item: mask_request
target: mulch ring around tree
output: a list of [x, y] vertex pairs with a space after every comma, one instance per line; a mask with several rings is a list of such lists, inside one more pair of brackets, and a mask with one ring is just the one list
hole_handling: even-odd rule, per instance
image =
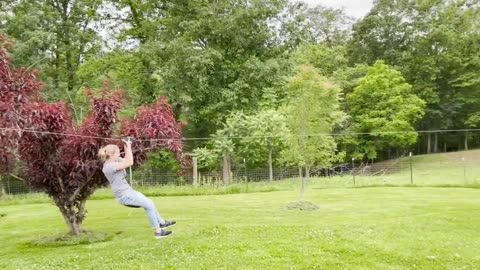
[[111, 241], [115, 234], [119, 234], [122, 232], [110, 233], [101, 232], [85, 231], [79, 236], [68, 234], [58, 234], [34, 240], [25, 244], [28, 246], [43, 247], [54, 247], [67, 246], [88, 244]]
[[311, 202], [307, 201], [301, 201], [297, 202], [292, 202], [286, 205], [285, 209], [288, 210], [294, 210], [309, 211], [313, 211], [319, 209], [319, 206]]

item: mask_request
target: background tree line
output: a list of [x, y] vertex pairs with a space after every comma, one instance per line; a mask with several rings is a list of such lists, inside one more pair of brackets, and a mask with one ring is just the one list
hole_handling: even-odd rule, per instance
[[[152, 104], [161, 96], [166, 96], [175, 111], [177, 119], [187, 122], [184, 137], [211, 139], [186, 141], [186, 150], [199, 158], [201, 169], [206, 170], [222, 167], [228, 169], [247, 157], [250, 167], [272, 167], [280, 164], [305, 167], [307, 173], [312, 166], [325, 167], [350, 159], [377, 160], [387, 159], [412, 150], [422, 153], [467, 148], [478, 145], [478, 135], [464, 132], [462, 137], [450, 137], [437, 133], [418, 134], [410, 131], [477, 128], [480, 123], [480, 17], [478, 1], [458, 0], [376, 0], [372, 9], [364, 18], [356, 20], [346, 15], [344, 11], [321, 6], [311, 7], [303, 3], [284, 0], [118, 0], [8, 0], [0, 3], [0, 33], [11, 38], [15, 44], [11, 53], [13, 65], [40, 70], [40, 80], [45, 82], [44, 99], [51, 101], [62, 100], [70, 104], [78, 123], [88, 115], [88, 100], [83, 91], [88, 88], [100, 89], [105, 80], [127, 91], [126, 103], [120, 112], [121, 116], [133, 116], [137, 107], [142, 104]], [[146, 168], [178, 170], [172, 154], [161, 151], [154, 154]]]

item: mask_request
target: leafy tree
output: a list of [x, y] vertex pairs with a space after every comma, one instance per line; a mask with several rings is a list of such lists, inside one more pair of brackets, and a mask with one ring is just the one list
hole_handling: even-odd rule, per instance
[[357, 64], [357, 65], [336, 70], [332, 76], [337, 84], [339, 85], [345, 98], [349, 94], [353, 92], [355, 88], [359, 85], [359, 80], [367, 75], [368, 70], [370, 66], [363, 64]]
[[[112, 93], [106, 88], [100, 97], [95, 97], [92, 93], [88, 93], [92, 107], [91, 113], [80, 125], [76, 125], [72, 119], [68, 107], [63, 103], [47, 103], [38, 97], [42, 84], [37, 82], [33, 73], [20, 69], [11, 68], [9, 59], [2, 48], [0, 52], [0, 97], [1, 129], [0, 138], [2, 147], [0, 165], [4, 173], [8, 171], [10, 163], [18, 158], [26, 165], [26, 183], [33, 188], [46, 192], [52, 199], [62, 214], [71, 234], [78, 235], [82, 233], [82, 225], [86, 212], [86, 202], [96, 189], [108, 183], [101, 170], [102, 165], [97, 156], [98, 149], [107, 142], [121, 144], [121, 140], [113, 138], [117, 112], [121, 109], [122, 100], [120, 92]], [[135, 120], [122, 120], [121, 136], [134, 136], [138, 139], [135, 143], [135, 165], [145, 161], [147, 152], [156, 149], [170, 149], [183, 166], [187, 162], [182, 151], [181, 129], [184, 123], [176, 123], [172, 110], [165, 99], [161, 99], [151, 107], [140, 107]]]
[[170, 1], [133, 1], [119, 1], [118, 7], [127, 7], [126, 18], [122, 23], [127, 23], [127, 29], [121, 33], [125, 36], [139, 41], [139, 53], [147, 71], [145, 81], [149, 81], [149, 86], [142, 89], [142, 96], [149, 97], [164, 95], [168, 97], [178, 114], [189, 123], [188, 136], [207, 137], [221, 127], [229, 112], [233, 111], [240, 107], [246, 112], [255, 110], [266, 91], [278, 90], [277, 85], [288, 71], [289, 62], [281, 55], [282, 51], [274, 41], [274, 34], [270, 22], [285, 6], [286, 1], [271, 0], [265, 1], [233, 1], [224, 0], [213, 2], [199, 0], [187, 1], [180, 0]]
[[347, 69], [348, 60], [346, 56], [347, 54], [345, 46], [340, 45], [336, 46], [330, 46], [325, 43], [316, 45], [312, 44], [308, 44], [302, 45], [293, 53], [293, 57], [297, 63], [302, 64], [309, 64], [321, 71], [321, 75], [327, 77], [331, 78], [336, 71], [343, 70]]
[[214, 151], [207, 147], [198, 147], [193, 150], [191, 155], [192, 157], [196, 157], [198, 161], [198, 168], [199, 170], [208, 171], [206, 172], [211, 171], [216, 168], [218, 164], [217, 163], [218, 157], [216, 153]]
[[103, 57], [90, 59], [81, 65], [77, 73], [77, 78], [80, 85], [83, 85], [73, 94], [73, 100], [77, 107], [86, 112], [88, 108], [88, 101], [83, 93], [85, 89], [100, 89], [105, 81], [109, 81], [113, 88], [128, 89], [128, 94], [125, 98], [124, 107], [122, 111], [123, 115], [129, 116], [133, 116], [135, 112], [135, 108], [141, 105], [144, 101], [142, 95], [144, 83], [143, 81], [147, 71], [137, 53], [120, 50], [117, 50], [104, 54]]
[[255, 114], [249, 115], [239, 111], [231, 114], [227, 119], [222, 129], [217, 130], [211, 142], [214, 149], [210, 150], [204, 147], [194, 149], [194, 155], [200, 158], [203, 163], [207, 165], [212, 161], [217, 159], [223, 156], [223, 163], [224, 177], [226, 184], [231, 177], [230, 173], [232, 160], [246, 159], [251, 167], [262, 167], [268, 164], [269, 170], [269, 179], [273, 181], [273, 166], [274, 154], [285, 147], [286, 139], [288, 132], [286, 125], [286, 118], [281, 112], [270, 109], [260, 111]]
[[[255, 114], [247, 116], [245, 120], [247, 132], [241, 142], [242, 147], [239, 151], [239, 154], [244, 156], [249, 160], [249, 164], [257, 165], [263, 167], [268, 161], [269, 175], [269, 180], [273, 181], [273, 161], [274, 154], [279, 152], [286, 147], [287, 137], [289, 133], [287, 126], [287, 119], [283, 113], [270, 109], [268, 110], [262, 110]], [[268, 155], [268, 159], [264, 158]]]
[[76, 86], [76, 73], [81, 63], [90, 56], [95, 54], [100, 47], [100, 39], [94, 29], [94, 25], [98, 20], [97, 10], [103, 1], [95, 0], [54, 0], [42, 1], [21, 0], [14, 3], [12, 9], [7, 11], [3, 14], [6, 20], [4, 32], [14, 38], [18, 44], [12, 53], [15, 65], [30, 66], [43, 69], [44, 74], [43, 79], [48, 79], [46, 85], [50, 91], [46, 95], [57, 94], [51, 98], [58, 100], [66, 94], [71, 96]]
[[343, 10], [330, 8], [320, 5], [313, 7], [309, 7], [305, 2], [290, 2], [286, 7], [285, 11], [278, 18], [280, 26], [278, 35], [279, 43], [283, 44], [288, 48], [293, 50], [302, 45], [307, 44], [326, 44], [329, 46], [335, 46], [343, 44], [347, 41], [351, 24], [353, 20], [345, 14]]
[[[477, 94], [473, 74], [479, 70], [478, 60], [478, 45], [479, 35], [477, 27], [480, 18], [478, 5], [470, 1], [443, 1], [439, 0], [423, 1], [408, 0], [394, 1], [383, 1], [376, 1], [372, 10], [364, 19], [354, 26], [353, 36], [349, 48], [351, 62], [372, 64], [377, 60], [381, 59], [402, 72], [407, 82], [412, 85], [414, 93], [426, 102], [425, 115], [417, 124], [420, 129], [459, 129], [464, 128], [469, 116], [474, 116], [476, 112], [475, 98]], [[429, 132], [427, 136], [427, 152], [431, 151], [431, 137]], [[432, 151], [437, 151], [438, 143], [436, 133]]]
[[365, 133], [365, 135], [353, 136], [352, 145], [355, 157], [361, 159], [365, 158], [372, 159], [378, 158], [378, 152], [386, 149], [406, 147], [413, 145], [417, 139], [417, 133], [414, 132], [414, 124], [423, 117], [425, 103], [413, 93], [412, 86], [408, 84], [399, 72], [387, 66], [381, 61], [377, 61], [374, 66], [369, 69], [367, 76], [360, 80], [359, 86], [355, 88], [354, 92], [347, 97], [347, 101], [350, 115], [353, 119], [354, 125], [351, 131], [355, 133]]
[[[416, 0], [400, 0], [396, 1], [380, 0], [374, 2], [374, 5], [370, 12], [360, 21], [353, 26], [353, 37], [350, 41], [350, 58], [353, 63], [365, 63], [370, 65], [380, 58], [393, 65], [400, 62], [402, 58], [402, 53], [411, 49], [414, 28], [412, 26], [412, 22], [416, 14], [413, 12]], [[432, 1], [424, 1], [429, 3], [436, 2], [441, 2], [441, 0], [436, 0]]]
[[301, 200], [303, 200], [307, 180], [308, 181], [311, 168], [316, 165], [322, 168], [326, 168], [339, 159], [342, 155], [337, 155], [336, 142], [330, 134], [335, 127], [343, 122], [345, 118], [345, 114], [340, 111], [340, 89], [336, 86], [320, 75], [321, 71], [309, 65], [302, 65], [299, 69], [296, 75], [292, 77], [289, 83], [289, 89], [291, 96], [290, 100], [286, 108], [287, 114], [287, 125], [291, 132], [288, 143], [289, 147], [283, 153], [283, 159], [288, 163], [303, 167], [305, 171], [305, 176], [302, 180], [301, 196]]
[[225, 184], [228, 184], [232, 177], [231, 173], [232, 165], [232, 157], [235, 153], [235, 150], [238, 149], [238, 146], [241, 141], [241, 138], [247, 134], [246, 117], [242, 112], [237, 112], [231, 114], [223, 125], [223, 128], [218, 130], [212, 137], [214, 149], [214, 152], [219, 156], [223, 158], [222, 166], [223, 172], [223, 179]]

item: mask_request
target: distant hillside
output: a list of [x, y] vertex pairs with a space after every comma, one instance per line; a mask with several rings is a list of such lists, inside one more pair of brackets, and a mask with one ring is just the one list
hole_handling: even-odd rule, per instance
[[359, 175], [382, 175], [402, 172], [406, 170], [410, 171], [410, 161], [413, 167], [416, 171], [423, 170], [429, 170], [441, 168], [446, 169], [450, 168], [458, 170], [458, 168], [469, 167], [474, 167], [478, 166], [480, 169], [480, 150], [468, 150], [470, 151], [465, 151], [441, 153], [417, 155], [412, 156], [411, 161], [409, 156], [405, 156], [400, 158], [377, 162], [370, 164], [362, 164], [355, 169]]

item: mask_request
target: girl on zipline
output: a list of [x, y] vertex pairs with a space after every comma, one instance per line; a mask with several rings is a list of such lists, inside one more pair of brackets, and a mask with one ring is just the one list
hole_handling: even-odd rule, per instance
[[112, 190], [116, 199], [120, 204], [130, 207], [140, 207], [144, 208], [150, 223], [154, 231], [155, 238], [163, 238], [172, 234], [172, 232], [163, 229], [175, 225], [176, 221], [167, 221], [162, 218], [158, 212], [152, 200], [148, 198], [143, 194], [134, 190], [127, 182], [125, 177], [126, 173], [125, 169], [133, 165], [133, 158], [131, 140], [124, 140], [125, 158], [120, 158], [120, 150], [118, 146], [111, 144], [104, 147], [99, 150], [98, 155], [104, 163], [102, 171], [110, 183]]

